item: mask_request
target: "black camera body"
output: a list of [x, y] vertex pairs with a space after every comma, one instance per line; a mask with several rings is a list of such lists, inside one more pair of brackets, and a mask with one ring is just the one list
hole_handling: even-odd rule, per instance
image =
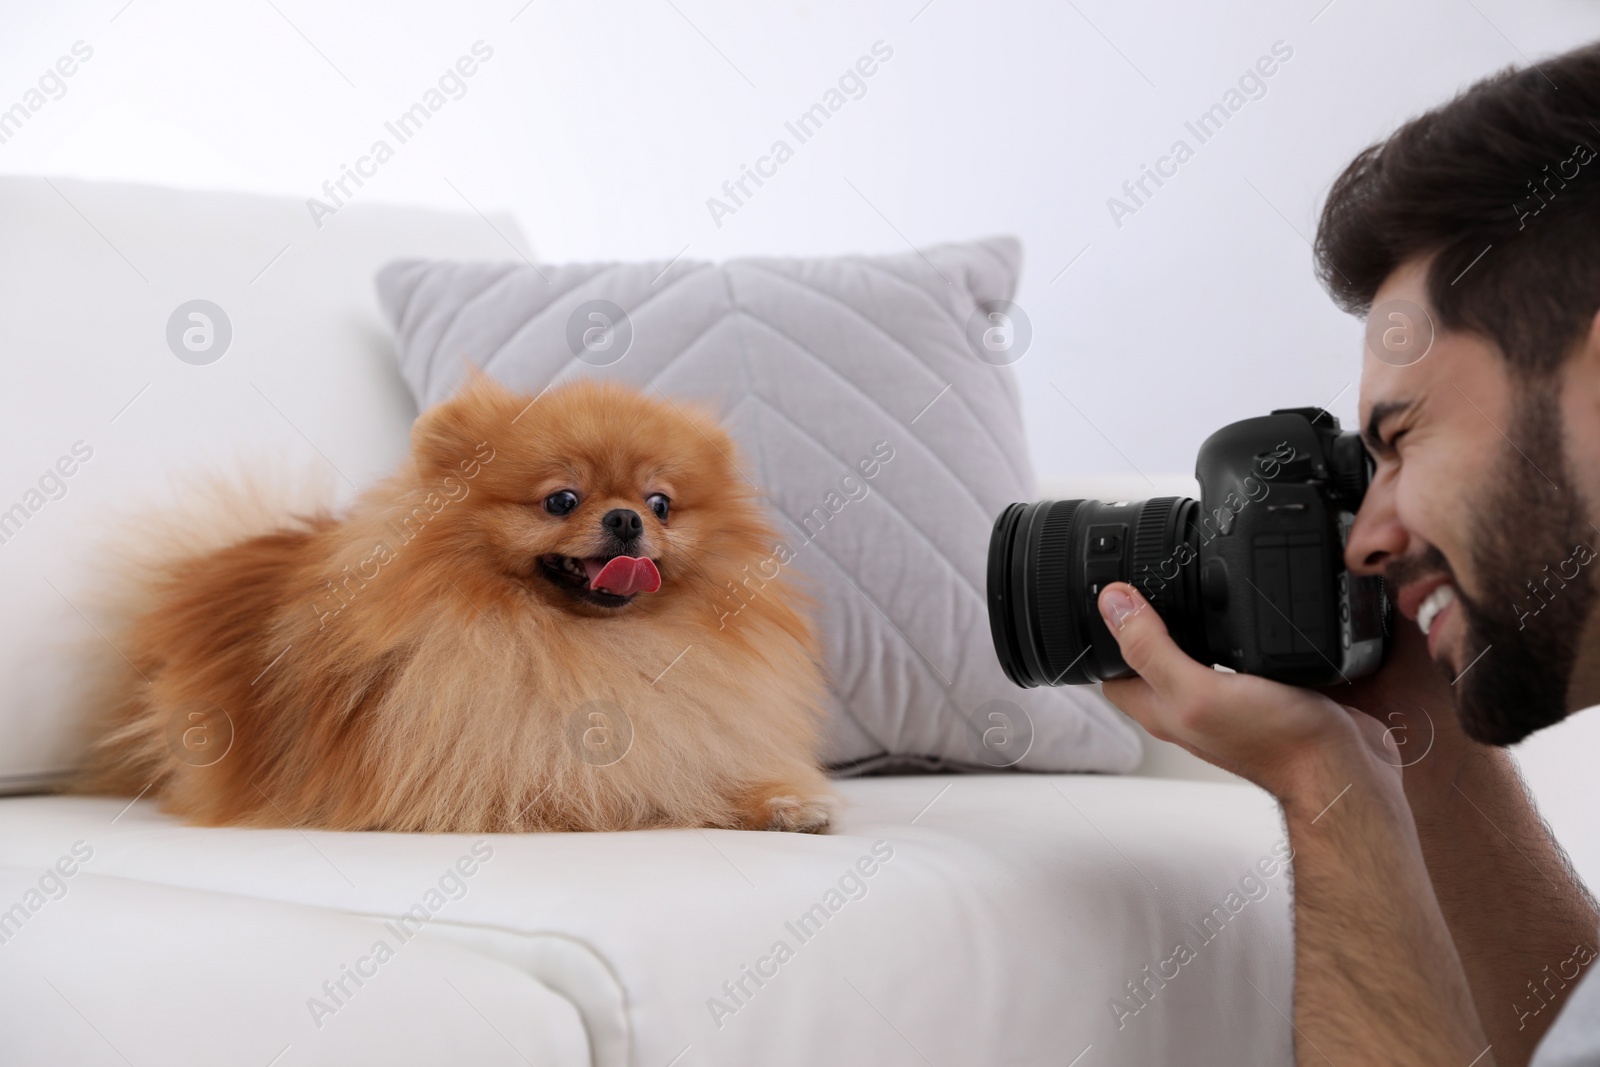
[[1385, 659], [1392, 612], [1381, 577], [1349, 574], [1343, 563], [1345, 541], [1370, 479], [1373, 466], [1357, 434], [1341, 431], [1337, 419], [1319, 408], [1290, 408], [1230, 424], [1206, 439], [1195, 463], [1201, 499], [1167, 497], [1134, 502], [1052, 501], [1009, 505], [996, 522], [990, 545], [988, 579], [991, 630], [1002, 667], [1018, 686], [1085, 684], [1132, 674], [1097, 608], [1098, 594], [1110, 581], [1129, 581], [1145, 595], [1183, 651], [1200, 661], [1303, 686], [1323, 685], [1372, 673]]

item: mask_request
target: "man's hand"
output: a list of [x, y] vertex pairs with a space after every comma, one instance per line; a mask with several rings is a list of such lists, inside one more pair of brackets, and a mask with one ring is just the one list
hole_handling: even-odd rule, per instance
[[1319, 690], [1340, 703], [1361, 710], [1387, 727], [1398, 751], [1398, 764], [1403, 768], [1407, 798], [1419, 816], [1451, 792], [1466, 760], [1495, 756], [1490, 748], [1467, 739], [1454, 709], [1454, 691], [1443, 669], [1429, 656], [1426, 638], [1414, 624], [1402, 622], [1391, 640], [1387, 660], [1376, 673], [1348, 682], [1337, 683]]
[[1132, 585], [1114, 582], [1100, 594], [1099, 607], [1126, 661], [1140, 676], [1103, 683], [1106, 696], [1150, 731], [1264, 787], [1282, 802], [1294, 859], [1295, 1030], [1297, 1062], [1490, 1065], [1497, 1056], [1488, 1046], [1459, 955], [1434, 894], [1402, 787], [1399, 748], [1386, 724], [1315, 691], [1280, 684], [1261, 677], [1215, 671], [1192, 660], [1172, 641], [1162, 620]]
[[1104, 682], [1104, 695], [1159, 739], [1175, 742], [1205, 760], [1256, 783], [1281, 800], [1287, 808], [1317, 813], [1345, 786], [1359, 778], [1398, 799], [1400, 758], [1392, 732], [1376, 719], [1358, 714], [1316, 691], [1284, 685], [1258, 676], [1220, 672], [1194, 661], [1175, 644], [1158, 614], [1131, 585], [1115, 582], [1102, 591], [1098, 605], [1127, 662], [1139, 676]]

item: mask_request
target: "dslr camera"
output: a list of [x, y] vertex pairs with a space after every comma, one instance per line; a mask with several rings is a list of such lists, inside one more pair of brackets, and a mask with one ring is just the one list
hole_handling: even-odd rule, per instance
[[1137, 501], [1068, 500], [1010, 504], [998, 518], [990, 541], [987, 581], [989, 616], [996, 652], [1008, 677], [1020, 687], [1092, 683], [1133, 674], [1096, 606], [1100, 591], [1111, 581], [1125, 581], [1140, 589], [1183, 651], [1200, 662], [1306, 687], [1353, 679], [1378, 669], [1386, 655], [1393, 612], [1381, 577], [1351, 575], [1343, 565], [1345, 542], [1372, 475], [1372, 462], [1356, 432], [1341, 431], [1336, 417], [1319, 408], [1288, 408], [1227, 425], [1204, 441], [1195, 463], [1201, 498], [1166, 497]]

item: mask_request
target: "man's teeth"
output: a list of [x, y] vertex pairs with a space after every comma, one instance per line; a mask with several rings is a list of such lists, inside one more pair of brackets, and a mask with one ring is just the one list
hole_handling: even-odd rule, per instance
[[1422, 634], [1429, 635], [1434, 620], [1441, 611], [1456, 600], [1456, 591], [1451, 584], [1446, 583], [1437, 587], [1423, 602], [1418, 609], [1417, 622]]

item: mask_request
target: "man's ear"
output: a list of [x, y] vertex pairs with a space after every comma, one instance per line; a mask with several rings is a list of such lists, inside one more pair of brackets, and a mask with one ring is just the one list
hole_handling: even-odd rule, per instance
[[454, 472], [465, 461], [483, 458], [484, 446], [491, 450], [507, 437], [511, 424], [527, 402], [472, 367], [466, 382], [454, 396], [422, 413], [413, 424], [411, 435], [412, 450], [419, 472], [425, 474]]

